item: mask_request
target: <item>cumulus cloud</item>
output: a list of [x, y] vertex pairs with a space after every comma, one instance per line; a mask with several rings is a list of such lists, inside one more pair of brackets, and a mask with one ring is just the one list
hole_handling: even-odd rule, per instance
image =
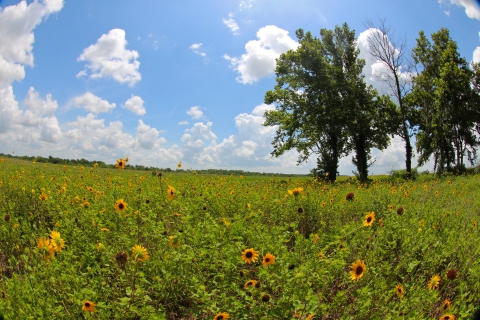
[[[128, 83], [131, 87], [137, 82], [141, 80], [141, 73], [138, 71], [141, 62], [137, 61], [139, 56], [138, 52], [134, 50], [126, 50], [127, 43], [125, 30], [119, 29], [111, 29], [108, 34], [104, 34], [98, 39], [96, 43], [83, 50], [83, 53], [79, 56], [78, 61], [87, 61], [86, 67], [91, 71], [90, 78], [94, 79], [106, 77], [112, 78], [120, 83]], [[82, 70], [76, 76], [80, 77], [87, 74], [87, 70]]]
[[205, 124], [202, 122], [196, 122], [193, 127], [185, 130], [186, 133], [183, 135], [181, 139], [184, 145], [188, 147], [195, 147], [197, 148], [203, 145], [203, 139], [215, 139], [218, 137], [212, 132], [211, 128], [213, 124], [212, 122], [208, 122]]
[[182, 125], [187, 125], [190, 123], [187, 121], [181, 121], [177, 124]]
[[200, 49], [202, 45], [202, 43], [196, 43], [192, 44], [189, 48], [190, 49], [195, 53], [200, 55], [204, 57], [206, 56], [206, 53], [200, 51]]
[[291, 49], [296, 49], [299, 44], [288, 35], [288, 31], [284, 30], [273, 25], [269, 25], [258, 30], [257, 35], [258, 40], [251, 40], [245, 45], [246, 53], [238, 57], [231, 57], [225, 54], [224, 58], [230, 61], [230, 67], [241, 74], [236, 78], [238, 82], [245, 84], [251, 84], [268, 75], [273, 74], [276, 66], [275, 59], [279, 57], [281, 53], [284, 53]]
[[116, 107], [116, 103], [110, 103], [106, 100], [104, 100], [90, 92], [88, 92], [80, 96], [75, 97], [73, 101], [75, 106], [78, 108], [81, 108], [89, 112], [96, 114], [104, 112], [108, 112]]
[[186, 113], [194, 119], [199, 119], [203, 116], [203, 112], [200, 110], [199, 106], [192, 106]]
[[240, 0], [239, 7], [240, 11], [244, 10], [245, 9], [250, 9], [253, 5], [254, 0], [242, 0], [241, 2]]
[[478, 47], [474, 50], [473, 55], [473, 62], [475, 63], [479, 63], [480, 61], [480, 47]]
[[12, 87], [10, 86], [4, 88], [0, 88], [0, 114], [2, 115], [0, 118], [0, 133], [6, 133], [12, 126], [16, 122], [17, 122], [22, 113], [19, 109], [19, 105], [14, 96]]
[[[465, 12], [468, 17], [472, 19], [475, 19], [480, 20], [480, 8], [477, 0], [438, 0], [439, 4], [450, 3], [465, 8]], [[446, 11], [446, 13], [449, 12], [450, 11]]]
[[128, 99], [122, 106], [122, 108], [129, 110], [137, 115], [141, 116], [145, 115], [146, 111], [144, 107], [144, 102], [142, 98], [138, 96], [136, 96], [132, 94], [131, 98]]
[[3, 8], [0, 14], [0, 71], [0, 86], [4, 87], [9, 85], [14, 81], [21, 81], [25, 76], [24, 64], [33, 67], [34, 63], [33, 48], [34, 38], [33, 29], [51, 14], [61, 10], [64, 4], [63, 0], [45, 0], [40, 2], [36, 1], [28, 5], [26, 1], [22, 1], [17, 4]]
[[144, 124], [142, 120], [139, 120], [136, 130], [136, 136], [137, 142], [140, 147], [144, 149], [150, 150], [154, 148], [158, 148], [160, 144], [167, 141], [163, 138], [159, 138], [159, 132], [157, 129], [153, 128], [148, 125]]
[[227, 26], [234, 35], [238, 35], [239, 34], [238, 31], [240, 29], [237, 23], [233, 18], [233, 14], [231, 13], [229, 13], [229, 17], [228, 19], [222, 18], [223, 23]]

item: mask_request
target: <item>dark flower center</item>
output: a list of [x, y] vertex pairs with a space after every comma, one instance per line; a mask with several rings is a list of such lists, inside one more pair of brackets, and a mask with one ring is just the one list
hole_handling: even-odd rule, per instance
[[119, 206], [120, 209], [124, 209], [124, 204], [122, 203], [120, 203]]
[[223, 315], [221, 315], [217, 317], [217, 320], [222, 320], [223, 319]]
[[86, 308], [90, 307], [90, 303], [88, 302], [86, 302], [85, 305], [85, 307], [88, 307]]
[[253, 254], [253, 253], [249, 251], [250, 252], [247, 252], [245, 256], [248, 258], [252, 258]]
[[368, 216], [367, 221], [369, 224], [372, 220], [372, 218], [370, 217], [369, 218]]
[[119, 162], [119, 166], [123, 166], [123, 162]]
[[265, 262], [268, 262], [266, 263], [270, 262], [270, 258], [265, 258]]
[[356, 270], [355, 271], [356, 275], [359, 275], [363, 273], [363, 267], [361, 266], [357, 266]]

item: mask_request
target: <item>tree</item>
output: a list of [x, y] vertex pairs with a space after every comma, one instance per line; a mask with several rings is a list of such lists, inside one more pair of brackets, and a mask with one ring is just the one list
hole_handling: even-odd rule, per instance
[[476, 156], [476, 149], [479, 141], [473, 131], [479, 125], [478, 100], [478, 93], [475, 92], [476, 74], [475, 70], [470, 69], [465, 59], [459, 56], [457, 44], [450, 37], [448, 29], [444, 29], [432, 34], [433, 44], [428, 40], [423, 31], [421, 31], [412, 55], [421, 72], [414, 79], [414, 89], [407, 99], [416, 109], [419, 129], [416, 144], [419, 155], [419, 165], [423, 165], [433, 154], [436, 172], [452, 171], [464, 167], [464, 157], [467, 156], [472, 165]]
[[365, 62], [358, 58], [358, 51], [355, 46], [354, 32], [345, 24], [332, 30], [320, 30], [321, 39], [312, 36], [310, 32], [305, 33], [302, 29], [295, 31], [300, 44], [298, 48], [281, 55], [277, 60], [276, 75], [277, 83], [273, 91], [268, 91], [265, 96], [265, 104], [275, 104], [275, 110], [265, 112], [265, 126], [279, 126], [272, 144], [274, 148], [272, 155], [277, 157], [287, 151], [295, 148], [299, 154], [298, 163], [304, 162], [313, 154], [318, 154], [317, 163], [317, 171], [331, 181], [336, 181], [339, 159], [351, 151], [355, 151], [354, 163], [356, 164], [361, 180], [366, 180], [368, 172], [368, 161], [371, 147], [385, 148], [388, 143], [388, 134], [391, 130], [386, 128], [389, 117], [383, 117], [384, 110], [389, 110], [388, 98], [379, 96], [371, 87], [367, 87], [360, 72]]
[[390, 93], [396, 100], [398, 104], [398, 111], [400, 115], [400, 125], [397, 134], [405, 141], [405, 163], [407, 172], [411, 172], [412, 166], [413, 148], [410, 140], [413, 134], [413, 128], [412, 123], [407, 119], [411, 118], [411, 111], [409, 107], [405, 102], [405, 98], [411, 87], [411, 64], [406, 55], [406, 39], [395, 40], [393, 36], [393, 31], [385, 25], [385, 20], [380, 20], [379, 25], [375, 25], [371, 20], [367, 20], [365, 25], [371, 32], [367, 39], [370, 55], [386, 67], [386, 72], [377, 75], [377, 79], [383, 81], [390, 89]]

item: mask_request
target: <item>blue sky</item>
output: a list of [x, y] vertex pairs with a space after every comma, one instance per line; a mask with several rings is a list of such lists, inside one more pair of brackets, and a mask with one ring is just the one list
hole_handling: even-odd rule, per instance
[[[400, 1], [306, 0], [302, 1], [232, 0], [217, 1], [97, 0], [63, 0], [16, 1], [0, 0], [0, 152], [20, 154], [93, 159], [114, 163], [117, 158], [129, 156], [130, 163], [174, 168], [180, 160], [186, 169], [219, 168], [266, 172], [307, 173], [315, 164], [315, 157], [300, 166], [296, 165], [297, 154], [293, 151], [278, 158], [269, 156], [275, 127], [262, 127], [264, 111], [272, 107], [263, 104], [264, 93], [275, 86], [275, 59], [280, 54], [296, 47], [295, 29], [301, 28], [318, 36], [321, 28], [331, 29], [346, 22], [361, 40], [369, 34], [364, 25], [365, 20], [383, 18], [395, 31], [395, 37], [406, 37], [411, 50], [421, 29], [429, 36], [443, 27], [448, 28], [452, 37], [458, 44], [461, 55], [469, 61], [480, 61], [480, 9], [474, 0], [408, 0]], [[370, 173], [384, 173], [392, 168], [405, 168], [403, 142], [396, 136], [387, 150], [373, 152], [375, 162]], [[364, 70], [367, 82], [382, 90], [381, 85], [371, 77], [375, 61], [368, 58], [368, 49], [359, 43], [361, 56], [368, 59]], [[341, 174], [352, 174], [351, 155], [341, 159], [339, 170]]]

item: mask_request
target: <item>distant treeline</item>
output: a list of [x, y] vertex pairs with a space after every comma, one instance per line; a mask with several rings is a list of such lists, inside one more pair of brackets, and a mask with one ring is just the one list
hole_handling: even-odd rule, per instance
[[[263, 173], [238, 170], [214, 169], [202, 169], [198, 170], [186, 169], [182, 169], [160, 168], [151, 166], [135, 165], [126, 164], [125, 169], [128, 170], [153, 171], [160, 172], [178, 172], [203, 174], [224, 175], [232, 175], [255, 176], [259, 175], [266, 176], [292, 177], [299, 176], [307, 176], [310, 174], [293, 174], [271, 173]], [[92, 167], [95, 163], [100, 168], [107, 168], [116, 169], [115, 164], [107, 164], [102, 161], [82, 159], [65, 159], [49, 156], [48, 158], [40, 156], [18, 156], [0, 153], [0, 157], [5, 158], [13, 158], [30, 161], [35, 161], [39, 163], [49, 163], [65, 165], [76, 165], [88, 167]]]

